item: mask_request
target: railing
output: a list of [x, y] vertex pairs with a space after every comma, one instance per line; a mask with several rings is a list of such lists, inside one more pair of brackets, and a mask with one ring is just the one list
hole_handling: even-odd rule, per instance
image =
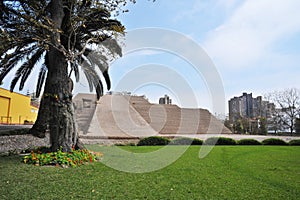
[[0, 118], [0, 124], [11, 124], [12, 120], [12, 117], [2, 116]]

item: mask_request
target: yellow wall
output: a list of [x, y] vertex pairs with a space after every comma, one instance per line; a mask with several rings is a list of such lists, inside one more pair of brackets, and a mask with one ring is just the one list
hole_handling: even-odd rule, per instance
[[1, 88], [0, 89], [0, 123], [22, 124], [24, 124], [25, 119], [26, 120], [30, 122], [34, 122], [36, 120], [37, 114], [38, 109], [30, 104], [31, 99], [27, 96], [20, 94], [16, 93], [12, 93], [8, 90]]

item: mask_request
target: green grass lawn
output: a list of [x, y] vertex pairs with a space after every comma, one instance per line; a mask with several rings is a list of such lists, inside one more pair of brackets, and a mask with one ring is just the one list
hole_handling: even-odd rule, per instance
[[[300, 195], [300, 147], [282, 146], [216, 146], [209, 155], [202, 159], [198, 158], [200, 146], [191, 146], [176, 162], [158, 171], [137, 174], [118, 171], [110, 168], [101, 163], [95, 163], [75, 168], [64, 169], [55, 167], [39, 167], [22, 164], [19, 156], [0, 157], [0, 199], [124, 199], [299, 199]], [[156, 150], [161, 147], [121, 147], [128, 151], [143, 153]], [[94, 145], [88, 147], [94, 150], [102, 148]], [[175, 151], [179, 147], [173, 146]], [[113, 155], [103, 154], [108, 157]]]

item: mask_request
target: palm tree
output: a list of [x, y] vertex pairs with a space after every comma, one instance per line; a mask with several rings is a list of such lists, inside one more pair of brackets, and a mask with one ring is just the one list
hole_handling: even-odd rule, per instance
[[124, 33], [124, 28], [120, 22], [111, 18], [110, 12], [115, 9], [120, 1], [107, 0], [111, 4], [103, 4], [103, 1], [95, 0], [19, 0], [14, 1], [10, 0], [0, 0], [0, 83], [13, 68], [17, 68], [15, 75], [11, 82], [10, 90], [13, 91], [19, 81], [19, 89], [22, 90], [32, 71], [39, 70], [39, 74], [36, 89], [36, 94], [40, 95], [43, 90], [43, 95], [37, 121], [31, 131], [34, 135], [42, 137], [48, 124], [50, 130], [51, 150], [54, 151], [61, 147], [66, 151], [70, 151], [78, 142], [78, 137], [72, 102], [72, 85], [71, 74], [74, 74], [77, 82], [79, 81], [79, 73], [80, 69], [84, 72], [89, 84], [90, 90], [96, 89], [98, 99], [103, 93], [103, 85], [100, 77], [96, 71], [100, 71], [104, 78], [108, 89], [110, 88], [110, 79], [108, 73], [108, 62], [117, 56], [121, 56], [121, 49], [116, 40], [117, 36]]

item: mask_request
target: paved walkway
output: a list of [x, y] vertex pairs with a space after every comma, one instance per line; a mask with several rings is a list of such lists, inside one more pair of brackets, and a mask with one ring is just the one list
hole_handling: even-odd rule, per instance
[[300, 139], [300, 136], [285, 136], [267, 135], [250, 135], [232, 134], [207, 134], [181, 135], [175, 135], [169, 134], [171, 135], [163, 134], [158, 135], [161, 136], [171, 136], [184, 137], [197, 138], [203, 140], [204, 140], [210, 137], [226, 137], [231, 138], [235, 140], [248, 139], [254, 139], [258, 141], [262, 141], [269, 138], [276, 138], [281, 139], [287, 142], [288, 142], [291, 140]]
[[31, 125], [1, 125], [0, 123], [0, 132], [3, 131], [15, 130], [17, 129], [30, 128], [33, 126]]

